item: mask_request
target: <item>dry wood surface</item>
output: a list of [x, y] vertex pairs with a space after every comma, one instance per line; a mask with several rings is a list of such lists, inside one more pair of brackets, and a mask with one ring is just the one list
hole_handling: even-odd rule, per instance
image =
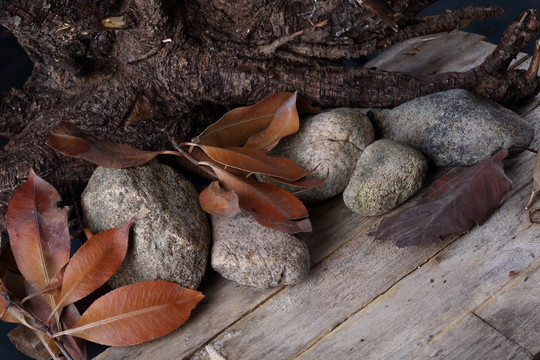
[[[526, 152], [506, 162], [505, 168], [514, 185], [501, 206], [485, 224], [461, 235], [449, 237], [429, 246], [398, 248], [389, 241], [375, 241], [372, 233], [383, 216], [367, 218], [349, 211], [339, 197], [317, 204], [310, 212], [315, 231], [300, 237], [308, 243], [313, 264], [309, 277], [301, 284], [266, 291], [238, 285], [215, 274], [210, 275], [200, 289], [206, 296], [185, 325], [166, 337], [130, 348], [109, 348], [96, 359], [219, 359], [330, 359], [531, 359], [540, 354], [540, 225], [529, 223], [524, 207], [531, 192], [534, 154]], [[389, 49], [366, 65], [388, 70], [427, 73], [446, 71], [463, 71], [477, 65], [495, 46], [484, 42], [479, 35], [456, 32], [410, 40]], [[536, 102], [518, 110], [540, 135], [540, 96]], [[526, 54], [520, 54], [514, 66], [526, 66]], [[540, 144], [537, 136], [532, 146], [538, 148]], [[402, 206], [408, 206], [416, 200], [417, 196]]]

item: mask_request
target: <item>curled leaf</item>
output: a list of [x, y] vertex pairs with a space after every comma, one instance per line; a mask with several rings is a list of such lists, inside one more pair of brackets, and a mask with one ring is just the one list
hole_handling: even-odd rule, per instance
[[245, 143], [244, 146], [250, 148], [256, 148], [266, 152], [275, 147], [281, 138], [293, 134], [299, 130], [299, 119], [296, 107], [296, 91], [277, 109], [271, 122], [264, 130], [250, 136]]
[[106, 294], [92, 303], [73, 328], [56, 334], [54, 336], [71, 335], [108, 346], [126, 346], [136, 344], [166, 335], [180, 326], [188, 319], [191, 311], [204, 296], [200, 292], [180, 287], [178, 284], [162, 281], [147, 281], [118, 288]]
[[201, 192], [199, 196], [201, 207], [207, 212], [211, 214], [227, 217], [232, 217], [236, 215], [240, 212], [239, 201], [238, 197], [234, 191], [226, 191], [221, 188], [218, 181], [214, 181]]
[[507, 150], [502, 150], [491, 157], [477, 164], [458, 173], [448, 174], [438, 179], [425, 194], [417, 205], [403, 210], [384, 219], [380, 224], [375, 235], [375, 239], [392, 239], [399, 247], [422, 244], [437, 241], [440, 236], [464, 231], [469, 229], [476, 224], [483, 224], [497, 208], [503, 196], [510, 190], [512, 183], [504, 173], [502, 161], [508, 154]]
[[[250, 173], [258, 173], [274, 177], [281, 178], [291, 181], [299, 180], [310, 172], [304, 170], [292, 160], [282, 157], [271, 157], [265, 154], [262, 150], [254, 148], [234, 147], [222, 148], [203, 145], [197, 145], [201, 149], [214, 161], [226, 166], [241, 170]], [[204, 161], [202, 158], [200, 161]]]
[[233, 191], [238, 195], [240, 208], [249, 213], [254, 217], [257, 222], [264, 226], [288, 233], [305, 232], [311, 231], [311, 225], [308, 218], [308, 213], [302, 202], [293, 195], [285, 190], [276, 186], [249, 179], [241, 179], [212, 164], [206, 163], [200, 163], [204, 165], [211, 167], [216, 174], [224, 189], [228, 191]]
[[126, 144], [111, 143], [95, 137], [83, 131], [73, 124], [64, 122], [52, 130], [46, 143], [50, 147], [63, 154], [69, 156], [83, 159], [94, 164], [110, 168], [122, 168], [138, 166], [146, 163], [160, 154], [172, 153], [169, 151], [143, 151]]
[[[256, 104], [251, 106], [237, 108], [228, 112], [216, 122], [208, 127], [199, 135], [191, 141], [200, 144], [222, 147], [241, 146], [254, 134], [258, 133], [266, 129], [272, 121], [277, 110], [291, 97], [292, 93], [279, 93], [267, 97]], [[298, 108], [298, 113], [303, 114], [315, 114], [319, 112], [305, 101], [298, 96], [295, 101]]]

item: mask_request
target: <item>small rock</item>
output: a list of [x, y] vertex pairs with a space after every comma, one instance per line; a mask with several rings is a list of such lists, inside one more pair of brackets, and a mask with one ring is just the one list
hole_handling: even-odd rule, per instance
[[316, 169], [307, 176], [311, 178], [326, 179], [325, 184], [318, 188], [306, 189], [296, 187], [282, 186], [305, 202], [313, 202], [329, 198], [341, 193], [346, 186], [356, 163], [362, 152], [374, 139], [374, 129], [368, 118], [357, 109], [347, 108], [338, 108], [317, 115], [302, 121], [298, 132], [281, 140], [269, 155], [286, 157], [291, 159], [307, 170]]
[[224, 277], [240, 284], [263, 288], [267, 288], [299, 283], [308, 275], [310, 267], [309, 251], [305, 243], [294, 236], [259, 225], [253, 218], [246, 213], [242, 213], [233, 218], [228, 218], [217, 216], [212, 216], [212, 223], [214, 244], [212, 248], [211, 267]]
[[375, 142], [366, 148], [360, 158], [348, 185], [343, 194], [344, 204], [352, 210], [364, 216], [374, 216], [382, 214], [394, 208], [405, 201], [421, 189], [428, 167], [428, 161], [420, 152], [408, 146], [402, 145], [391, 140], [383, 139]]
[[120, 286], [148, 280], [163, 280], [175, 282], [192, 289], [197, 288], [203, 276], [208, 258], [210, 239], [210, 229], [206, 214], [201, 208], [198, 201], [198, 195], [192, 184], [168, 166], [153, 161], [147, 165], [125, 169], [113, 169], [97, 167], [81, 197], [85, 221], [89, 229], [96, 233], [122, 224], [131, 218], [134, 219], [127, 255], [121, 267], [108, 283], [115, 288]]
[[532, 141], [534, 134], [533, 128], [524, 120], [520, 116], [496, 103], [465, 90], [457, 89], [437, 93], [414, 99], [391, 110], [383, 109], [370, 111], [368, 114], [383, 138], [390, 138], [400, 143], [409, 145], [419, 150], [432, 162], [437, 166], [467, 166], [472, 165], [485, 159], [500, 149], [515, 145], [528, 146]]

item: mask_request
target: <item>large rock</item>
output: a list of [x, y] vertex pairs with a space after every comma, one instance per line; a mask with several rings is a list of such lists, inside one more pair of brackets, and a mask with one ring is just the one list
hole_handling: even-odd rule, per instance
[[232, 219], [218, 216], [212, 216], [212, 223], [214, 244], [212, 248], [211, 263], [212, 268], [226, 278], [241, 284], [262, 288], [266, 288], [299, 283], [308, 275], [310, 267], [309, 252], [305, 243], [294, 236], [259, 225], [251, 216], [243, 212]]
[[382, 109], [369, 111], [368, 115], [383, 138], [390, 138], [400, 143], [407, 144], [419, 150], [432, 162], [437, 166], [468, 166], [483, 160], [502, 148], [514, 145], [528, 146], [532, 141], [534, 134], [533, 128], [524, 120], [520, 116], [496, 103], [465, 90], [456, 89], [437, 93], [414, 99], [391, 110]]
[[99, 232], [122, 224], [131, 218], [134, 219], [127, 256], [118, 272], [109, 280], [109, 284], [114, 287], [147, 280], [161, 280], [172, 281], [193, 289], [197, 288], [203, 276], [207, 263], [210, 240], [210, 229], [206, 213], [201, 208], [198, 201], [198, 195], [192, 184], [168, 166], [154, 161], [146, 165], [127, 169], [111, 169], [100, 167], [96, 169], [82, 195], [82, 204], [86, 225], [94, 232]]
[[321, 187], [309, 189], [300, 189], [296, 187], [284, 187], [293, 193], [303, 202], [313, 202], [329, 198], [341, 193], [346, 186], [357, 161], [363, 151], [374, 139], [374, 129], [368, 118], [357, 109], [347, 108], [340, 108], [322, 113], [302, 121], [298, 132], [281, 140], [269, 155], [287, 157], [298, 163], [302, 168], [309, 170], [316, 169], [308, 176], [312, 178], [326, 179], [325, 184]]
[[428, 167], [428, 161], [420, 152], [408, 146], [402, 145], [391, 140], [383, 139], [375, 142], [366, 148], [360, 158], [348, 185], [343, 194], [344, 203], [352, 210], [364, 216], [374, 216], [382, 214], [392, 209], [405, 201], [421, 189]]

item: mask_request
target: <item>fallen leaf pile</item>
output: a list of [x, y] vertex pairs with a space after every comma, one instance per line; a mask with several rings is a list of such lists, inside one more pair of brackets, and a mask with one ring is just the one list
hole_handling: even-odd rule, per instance
[[90, 234], [89, 238], [69, 260], [71, 239], [68, 230], [67, 211], [57, 206], [60, 196], [54, 188], [31, 171], [28, 179], [14, 194], [9, 203], [6, 217], [10, 242], [3, 247], [0, 255], [0, 318], [4, 321], [23, 324], [35, 331], [53, 359], [59, 359], [59, 353], [70, 359], [86, 359], [84, 339], [110, 346], [123, 346], [136, 344], [162, 336], [177, 328], [187, 320], [191, 311], [203, 297], [200, 292], [183, 288], [174, 283], [162, 281], [149, 281], [126, 286], [113, 290], [95, 301], [81, 316], [74, 303], [98, 289], [118, 270], [126, 254], [131, 221], [119, 227], [107, 230], [95, 235]]
[[46, 144], [63, 154], [84, 159], [95, 164], [107, 167], [120, 168], [142, 165], [160, 154], [172, 154], [182, 157], [187, 166], [216, 181], [201, 193], [200, 200], [203, 209], [209, 213], [224, 216], [234, 216], [241, 210], [248, 212], [261, 224], [287, 233], [306, 232], [311, 231], [311, 224], [308, 218], [308, 213], [302, 202], [290, 193], [277, 186], [257, 181], [254, 175], [261, 174], [272, 180], [299, 187], [314, 187], [322, 185], [322, 180], [303, 179], [310, 172], [303, 169], [291, 160], [281, 157], [271, 157], [266, 154], [285, 136], [295, 133], [299, 127], [299, 112], [303, 114], [314, 114], [319, 112], [293, 93], [279, 93], [266, 98], [255, 105], [233, 109], [191, 141], [178, 144], [172, 141], [177, 151], [143, 151], [125, 144], [114, 144], [94, 137], [70, 123], [63, 123], [52, 131]]

